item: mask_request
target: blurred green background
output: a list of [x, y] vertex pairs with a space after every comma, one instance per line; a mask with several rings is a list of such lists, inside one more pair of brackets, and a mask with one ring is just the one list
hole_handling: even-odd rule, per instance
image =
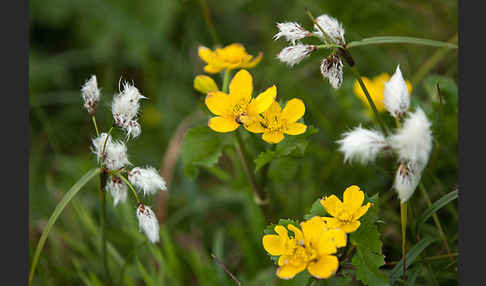
[[[29, 215], [30, 243], [30, 259], [48, 218], [63, 195], [78, 178], [97, 164], [89, 148], [94, 131], [88, 114], [81, 104], [80, 86], [94, 73], [102, 90], [102, 98], [96, 114], [100, 129], [107, 130], [111, 123], [110, 102], [120, 79], [132, 81], [149, 100], [142, 103], [142, 136], [128, 143], [130, 160], [135, 165], [150, 165], [162, 169], [167, 149], [181, 122], [203, 125], [208, 121], [206, 116], [193, 118], [204, 97], [192, 88], [193, 77], [203, 73], [203, 63], [196, 54], [198, 45], [216, 46], [206, 19], [212, 21], [220, 45], [241, 42], [250, 54], [264, 53], [261, 63], [250, 71], [254, 78], [255, 92], [276, 84], [280, 101], [299, 96], [306, 104], [305, 123], [320, 129], [312, 138], [303, 158], [287, 158], [274, 161], [269, 168], [270, 189], [274, 218], [302, 218], [317, 198], [334, 193], [340, 196], [347, 186], [357, 184], [370, 195], [377, 193], [385, 200], [380, 214], [383, 249], [387, 263], [401, 258], [399, 204], [395, 193], [391, 188], [396, 167], [392, 160], [380, 159], [376, 165], [344, 164], [336, 142], [342, 133], [357, 125], [377, 128], [361, 101], [352, 92], [354, 81], [350, 70], [345, 66], [343, 87], [334, 91], [319, 72], [320, 61], [327, 53], [320, 50], [291, 69], [274, 57], [286, 44], [283, 40], [273, 41], [276, 22], [297, 21], [310, 30], [312, 25], [305, 12], [306, 7], [316, 16], [326, 13], [340, 20], [346, 29], [345, 38], [349, 42], [367, 37], [393, 35], [419, 37], [443, 41], [457, 40], [457, 2], [449, 0], [306, 1], [250, 0], [220, 1], [214, 0], [158, 1], [30, 0], [30, 20], [29, 91], [30, 109]], [[279, 280], [275, 275], [276, 267], [264, 251], [261, 242], [265, 222], [260, 210], [249, 195], [247, 181], [243, 174], [229, 180], [214, 176], [214, 170], [202, 170], [195, 181], [185, 177], [182, 161], [176, 157], [167, 204], [164, 196], [149, 198], [148, 205], [160, 205], [161, 243], [149, 246], [138, 228], [133, 201], [114, 207], [110, 196], [107, 211], [110, 269], [116, 285], [235, 285], [209, 255], [213, 252], [244, 285], [303, 285], [308, 277], [303, 274], [290, 281]], [[399, 63], [405, 78], [413, 82], [412, 109], [421, 105], [433, 122], [435, 145], [423, 181], [432, 201], [457, 188], [457, 139], [458, 63], [457, 50], [437, 53], [439, 48], [402, 44], [354, 47], [351, 52], [363, 76], [373, 77], [384, 72], [392, 74]], [[41, 256], [34, 281], [34, 285], [104, 285], [99, 245], [97, 180], [92, 180], [64, 212], [51, 233]], [[416, 263], [417, 285], [457, 285], [457, 257]], [[457, 205], [453, 202], [438, 212], [452, 252], [457, 253]], [[410, 221], [428, 207], [418, 190], [411, 200]], [[425, 250], [423, 257], [445, 254], [444, 246], [438, 241]], [[438, 235], [431, 218], [420, 234]], [[232, 170], [228, 156], [222, 156], [219, 167]], [[439, 83], [445, 103], [441, 109], [435, 86]], [[334, 285], [321, 280], [320, 285]], [[412, 236], [410, 246], [417, 238]]]

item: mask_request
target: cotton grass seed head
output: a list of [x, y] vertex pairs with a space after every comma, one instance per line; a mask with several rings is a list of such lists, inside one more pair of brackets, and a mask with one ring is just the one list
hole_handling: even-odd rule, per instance
[[292, 67], [296, 64], [300, 63], [304, 58], [308, 57], [311, 53], [317, 49], [318, 48], [314, 45], [306, 45], [299, 43], [298, 44], [285, 47], [277, 56], [278, 59], [282, 62], [287, 64]]
[[157, 219], [153, 211], [149, 207], [144, 205], [140, 203], [137, 208], [136, 214], [139, 224], [139, 231], [143, 231], [149, 240], [153, 243], [159, 242], [159, 224]]
[[313, 34], [306, 30], [301, 26], [301, 25], [295, 22], [285, 22], [283, 23], [277, 23], [276, 25], [279, 30], [279, 32], [274, 36], [274, 40], [276, 40], [282, 37], [283, 37], [294, 45], [297, 40], [300, 40]]
[[390, 113], [394, 117], [401, 119], [405, 113], [408, 109], [410, 104], [410, 99], [409, 90], [405, 81], [402, 75], [399, 65], [398, 65], [395, 72], [392, 76], [389, 81], [385, 83], [384, 94], [384, 98], [383, 102], [386, 108]]
[[167, 189], [165, 180], [161, 177], [156, 169], [152, 167], [141, 168], [139, 167], [134, 167], [129, 173], [128, 178], [130, 182], [133, 186], [137, 187], [143, 191], [144, 195], [154, 194], [160, 190], [166, 191]]
[[[344, 34], [345, 32], [343, 27], [339, 21], [334, 18], [324, 14], [316, 18], [316, 21], [333, 42], [328, 44], [335, 44], [344, 45], [345, 43]], [[316, 24], [314, 24], [315, 31], [312, 33], [327, 42], [327, 38], [324, 36], [322, 32]]]
[[106, 190], [111, 194], [114, 200], [114, 206], [115, 206], [120, 202], [124, 203], [126, 201], [128, 188], [118, 177], [112, 177], [112, 178], [108, 180], [108, 182], [106, 186]]
[[[112, 141], [111, 136], [107, 139], [107, 133], [102, 133], [97, 137], [92, 140], [92, 151], [96, 154], [98, 162], [102, 161], [104, 155], [104, 159], [103, 163], [104, 167], [110, 170], [116, 170], [124, 167], [131, 164], [128, 159], [127, 148], [124, 142], [120, 141]], [[106, 140], [106, 146], [104, 146]], [[103, 152], [103, 146], [104, 148], [104, 153]]]
[[98, 89], [97, 80], [95, 75], [92, 75], [89, 80], [87, 80], [81, 89], [82, 98], [84, 103], [84, 107], [87, 109], [91, 116], [92, 115], [93, 115], [97, 104], [100, 98], [100, 89]]
[[344, 162], [351, 161], [357, 161], [363, 164], [367, 164], [373, 162], [381, 151], [382, 151], [389, 146], [383, 134], [377, 131], [365, 129], [360, 126], [350, 131], [343, 133], [342, 139], [336, 142], [340, 145], [339, 149], [344, 155]]
[[422, 174], [423, 170], [425, 166], [423, 162], [417, 161], [401, 161], [396, 174], [394, 183], [394, 187], [398, 194], [401, 203], [407, 202], [413, 194], [416, 188], [420, 181]]
[[432, 148], [432, 139], [431, 124], [421, 108], [417, 108], [415, 112], [409, 114], [404, 123], [402, 128], [401, 128], [394, 134], [390, 136], [389, 141], [391, 146], [397, 153], [401, 161], [408, 161], [419, 162], [425, 166], [427, 162]]
[[332, 54], [327, 58], [323, 59], [320, 67], [321, 73], [323, 77], [328, 79], [332, 87], [336, 89], [340, 88], [343, 80], [343, 64], [339, 56], [335, 55], [336, 54]]
[[141, 128], [137, 121], [137, 117], [139, 112], [140, 105], [139, 100], [148, 98], [141, 94], [135, 86], [127, 82], [123, 83], [123, 90], [118, 94], [114, 96], [112, 104], [112, 112], [115, 124], [126, 131], [128, 138], [132, 137], [133, 138], [139, 136], [141, 132]]

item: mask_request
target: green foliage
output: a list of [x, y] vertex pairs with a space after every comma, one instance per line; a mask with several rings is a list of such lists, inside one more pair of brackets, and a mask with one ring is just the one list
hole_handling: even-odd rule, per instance
[[225, 141], [224, 135], [215, 132], [207, 126], [197, 126], [199, 127], [194, 127], [188, 130], [184, 137], [184, 141], [182, 147], [182, 161], [184, 165], [184, 169], [185, 173], [189, 178], [193, 179], [198, 175], [199, 167], [205, 167], [209, 168], [213, 166], [217, 163], [220, 156], [221, 156]]
[[322, 198], [318, 198], [312, 205], [309, 211], [304, 217], [305, 220], [307, 220], [315, 216], [326, 216], [327, 214], [326, 210], [325, 209], [320, 202]]
[[358, 279], [366, 285], [388, 285], [388, 279], [385, 273], [379, 268], [385, 264], [384, 256], [382, 253], [382, 243], [380, 239], [380, 234], [377, 228], [376, 223], [380, 206], [379, 199], [379, 195], [376, 194], [364, 202], [371, 202], [372, 204], [368, 211], [360, 220], [361, 224], [357, 231], [350, 234], [349, 239], [350, 243], [356, 247], [356, 252], [353, 257], [352, 263], [357, 269], [356, 274]]

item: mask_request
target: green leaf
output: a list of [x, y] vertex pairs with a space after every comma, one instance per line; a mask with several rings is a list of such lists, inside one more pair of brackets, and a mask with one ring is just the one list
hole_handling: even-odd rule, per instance
[[311, 125], [312, 126], [308, 126], [307, 130], [304, 134], [293, 136], [286, 136], [284, 140], [277, 144], [275, 150], [269, 150], [260, 153], [256, 159], [254, 160], [255, 164], [255, 173], [259, 171], [262, 167], [269, 163], [273, 160], [287, 156], [302, 157], [304, 154], [308, 144], [308, 140], [310, 137], [318, 132], [318, 129]]
[[328, 214], [320, 202], [322, 198], [318, 198], [312, 205], [310, 210], [305, 216], [304, 214], [304, 219], [306, 220], [310, 219], [315, 216], [324, 216]]
[[220, 156], [221, 156], [225, 140], [224, 134], [217, 133], [206, 126], [197, 126], [188, 130], [184, 137], [184, 141], [182, 145], [182, 161], [184, 165], [184, 173], [191, 179], [197, 178], [199, 167], [205, 167], [209, 168], [213, 166], [217, 163]]
[[456, 49], [459, 47], [455, 44], [427, 39], [411, 37], [395, 36], [384, 36], [380, 37], [372, 37], [363, 39], [359, 41], [353, 41], [346, 45], [349, 48], [359, 46], [376, 44], [397, 43], [403, 43], [421, 45], [429, 46], [451, 48]]
[[421, 228], [419, 227], [428, 220], [433, 214], [446, 205], [450, 202], [458, 198], [458, 190], [455, 190], [443, 196], [438, 200], [433, 203], [417, 220], [417, 228]]
[[58, 204], [49, 219], [46, 226], [43, 231], [36, 248], [35, 252], [31, 266], [29, 277], [29, 285], [31, 285], [35, 271], [37, 263], [44, 245], [51, 230], [57, 220], [64, 209], [76, 194], [81, 190], [83, 186], [87, 183], [95, 176], [100, 173], [100, 169], [96, 168], [89, 171], [74, 184]]
[[[422, 251], [432, 243], [438, 240], [438, 239], [430, 236], [426, 236], [416, 244], [407, 252], [406, 257], [406, 268], [408, 268], [415, 260]], [[390, 285], [393, 285], [399, 277], [400, 278], [403, 274], [403, 260], [401, 260], [400, 263], [395, 266], [392, 270], [390, 274]]]
[[352, 259], [352, 263], [357, 269], [356, 275], [358, 280], [362, 281], [366, 285], [388, 285], [388, 278], [385, 273], [379, 268], [385, 264], [384, 256], [382, 253], [382, 243], [380, 239], [380, 234], [375, 223], [378, 217], [379, 205], [379, 196], [378, 193], [368, 199], [365, 195], [365, 203], [370, 202], [373, 204], [365, 215], [360, 220], [361, 225], [356, 232], [350, 233], [349, 240], [356, 248], [356, 252]]

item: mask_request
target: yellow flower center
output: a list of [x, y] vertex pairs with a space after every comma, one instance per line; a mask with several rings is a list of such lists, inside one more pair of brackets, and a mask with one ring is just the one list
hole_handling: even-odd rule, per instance
[[280, 119], [278, 115], [272, 115], [268, 117], [263, 117], [260, 122], [263, 127], [271, 132], [283, 132], [284, 126], [285, 125], [283, 121]]

